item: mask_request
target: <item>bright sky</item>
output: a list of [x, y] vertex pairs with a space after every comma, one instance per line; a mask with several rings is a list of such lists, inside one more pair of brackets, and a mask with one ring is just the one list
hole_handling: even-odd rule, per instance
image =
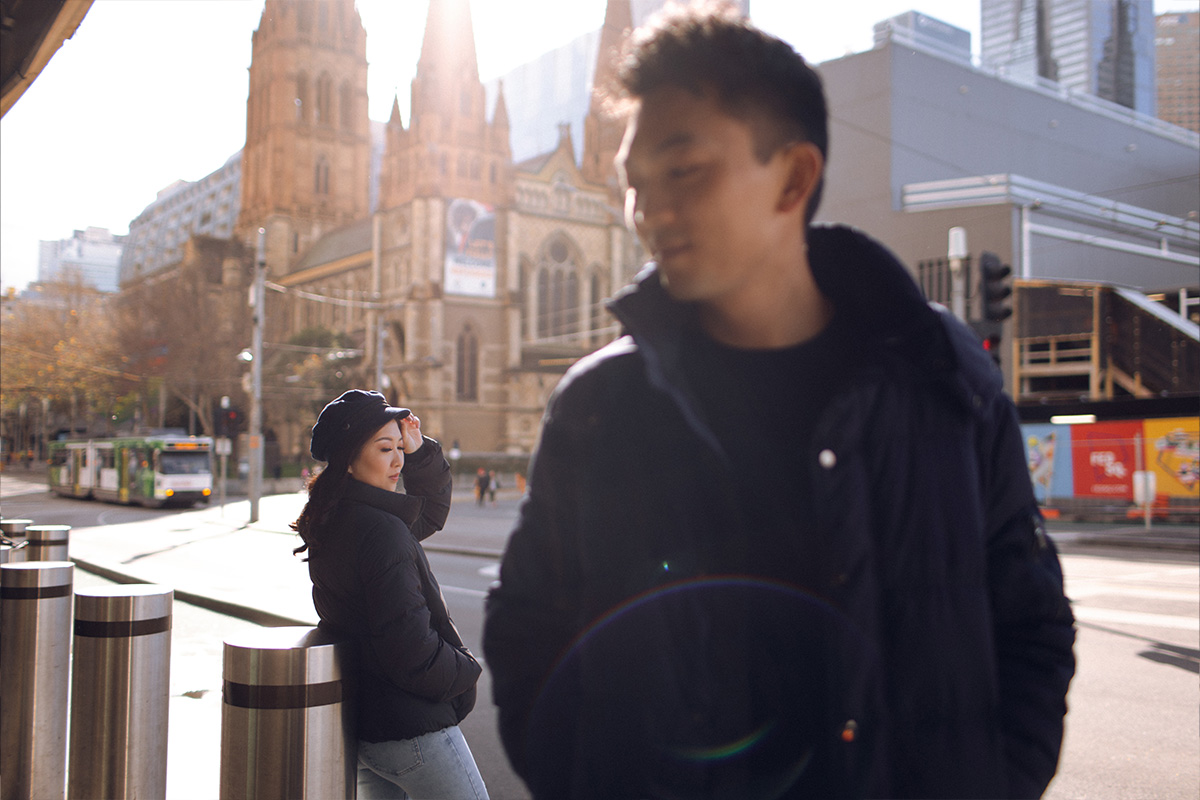
[[[0, 123], [0, 285], [22, 288], [37, 277], [38, 241], [69, 238], [74, 230], [94, 226], [122, 234], [160, 190], [178, 179], [197, 180], [214, 171], [243, 146], [252, 32], [258, 27], [264, 0], [96, 0], [79, 28]], [[914, 8], [969, 31], [978, 53], [979, 0], [860, 0], [838, 4], [827, 0], [750, 0], [751, 16], [758, 25], [790, 42], [806, 58], [816, 63], [871, 48], [874, 23]], [[471, 0], [479, 68], [485, 81], [602, 25], [607, 0]], [[369, 117], [386, 121], [397, 90], [406, 124], [409, 86], [418, 58], [428, 0], [357, 0], [367, 34]], [[1197, 10], [1197, 0], [1154, 0], [1154, 11]]]

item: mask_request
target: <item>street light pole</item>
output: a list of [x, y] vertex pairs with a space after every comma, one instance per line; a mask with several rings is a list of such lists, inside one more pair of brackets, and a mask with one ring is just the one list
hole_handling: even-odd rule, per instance
[[951, 278], [951, 310], [954, 316], [963, 322], [967, 322], [964, 266], [963, 261], [968, 255], [966, 230], [961, 227], [953, 227], [949, 229], [948, 244], [948, 255]]
[[263, 320], [265, 309], [265, 228], [259, 228], [255, 264], [255, 272], [251, 298], [253, 329], [251, 371], [251, 399], [249, 419], [248, 454], [248, 492], [250, 507], [249, 523], [257, 522], [259, 518], [259, 501], [261, 497], [263, 464], [262, 421]]

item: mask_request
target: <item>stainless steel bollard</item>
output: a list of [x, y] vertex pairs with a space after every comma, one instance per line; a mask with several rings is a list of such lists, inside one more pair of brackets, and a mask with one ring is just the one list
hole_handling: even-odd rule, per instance
[[251, 800], [309, 798], [324, 800], [356, 797], [357, 745], [351, 714], [351, 694], [345, 681], [348, 648], [318, 629], [309, 627], [268, 628], [224, 643], [224, 658], [220, 790], [222, 800]]
[[16, 545], [0, 544], [0, 564], [16, 563], [25, 561], [25, 551], [27, 548], [21, 543]]
[[27, 526], [34, 524], [34, 520], [21, 518], [5, 518], [0, 520], [0, 534], [8, 538], [23, 537]]
[[28, 525], [25, 530], [25, 535], [27, 543], [25, 561], [67, 561], [69, 537], [71, 526], [67, 525]]
[[140, 584], [86, 588], [75, 593], [74, 644], [71, 699], [68, 798], [87, 800], [94, 798], [162, 798], [166, 796], [167, 744], [173, 590], [160, 585]]
[[0, 564], [21, 562], [27, 560], [25, 550], [27, 546], [24, 537], [27, 526], [34, 523], [32, 519], [9, 518], [0, 520], [0, 538], [4, 539], [6, 543], [0, 544]]
[[0, 565], [0, 706], [0, 800], [61, 800], [65, 795], [68, 696], [69, 688], [73, 576], [74, 564], [62, 562], [30, 562]]

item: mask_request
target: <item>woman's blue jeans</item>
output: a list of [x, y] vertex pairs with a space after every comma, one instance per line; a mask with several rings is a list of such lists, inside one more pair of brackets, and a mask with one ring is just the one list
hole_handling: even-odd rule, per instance
[[380, 742], [358, 741], [358, 762], [357, 795], [360, 800], [488, 800], [488, 794], [469, 748], [457, 725], [408, 740]]

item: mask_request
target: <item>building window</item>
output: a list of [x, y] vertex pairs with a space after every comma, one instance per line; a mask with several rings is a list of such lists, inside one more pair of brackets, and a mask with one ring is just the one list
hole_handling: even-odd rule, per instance
[[538, 338], [544, 338], [550, 336], [550, 283], [549, 272], [545, 267], [538, 271], [537, 288], [537, 324], [536, 329]]
[[591, 291], [589, 299], [589, 306], [591, 313], [591, 322], [590, 326], [593, 334], [601, 328], [603, 323], [603, 306], [601, 302], [601, 287], [599, 275], [593, 274], [591, 278]]
[[567, 241], [562, 238], [554, 238], [547, 246], [542, 264], [537, 273], [535, 306], [537, 315], [535, 329], [537, 338], [563, 337], [578, 333], [584, 318], [581, 294], [582, 287], [578, 267]]
[[353, 91], [348, 83], [344, 82], [341, 86], [339, 93], [339, 106], [342, 129], [349, 132], [353, 131], [355, 127], [355, 113]]
[[468, 324], [459, 335], [457, 341], [456, 390], [456, 396], [459, 401], [478, 401], [478, 339], [472, 327]]
[[330, 125], [332, 118], [331, 112], [332, 98], [332, 81], [328, 73], [322, 73], [317, 82], [316, 101], [316, 123], [322, 125]]
[[324, 196], [329, 194], [329, 165], [324, 156], [320, 156], [317, 161], [314, 170], [314, 190], [316, 194]]

